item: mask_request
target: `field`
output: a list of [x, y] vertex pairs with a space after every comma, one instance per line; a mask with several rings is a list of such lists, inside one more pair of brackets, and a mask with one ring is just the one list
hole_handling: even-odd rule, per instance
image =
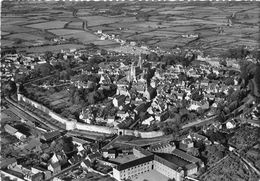
[[[259, 48], [259, 4], [256, 2], [188, 2], [181, 3], [177, 2], [124, 2], [119, 3], [107, 2], [93, 2], [89, 3], [81, 2], [68, 2], [64, 3], [56, 2], [39, 2], [18, 4], [14, 2], [4, 2], [2, 10], [1, 26], [2, 32], [1, 37], [3, 42], [1, 47], [6, 47], [17, 46], [16, 39], [21, 39], [27, 43], [22, 43], [23, 48], [18, 50], [36, 52], [42, 51], [41, 47], [28, 48], [28, 46], [34, 46], [34, 39], [44, 40], [56, 37], [73, 38], [78, 40], [78, 45], [83, 46], [92, 43], [104, 48], [110, 48], [115, 46], [115, 42], [111, 40], [102, 41], [93, 33], [102, 29], [105, 33], [118, 35], [122, 39], [130, 41], [137, 41], [152, 47], [161, 47], [166, 49], [170, 49], [176, 47], [199, 48], [210, 54], [218, 54], [230, 48], [245, 45], [251, 48]], [[63, 48], [63, 45], [53, 49], [52, 43], [45, 41], [50, 45], [43, 47], [49, 50], [56, 51]], [[198, 34], [200, 38], [194, 39], [180, 37], [186, 34]], [[228, 26], [228, 18], [233, 14], [232, 26]], [[115, 10], [120, 10], [119, 15], [110, 15]], [[148, 16], [138, 16], [139, 11]], [[220, 28], [224, 29], [222, 33], [218, 32]], [[83, 22], [86, 26], [83, 29]], [[65, 44], [72, 43], [67, 41]], [[72, 46], [76, 47], [76, 44]]]

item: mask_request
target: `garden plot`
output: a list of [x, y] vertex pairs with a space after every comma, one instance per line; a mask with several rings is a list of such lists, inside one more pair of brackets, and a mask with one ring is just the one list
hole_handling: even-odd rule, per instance
[[50, 21], [48, 22], [35, 24], [27, 25], [27, 27], [35, 28], [40, 29], [54, 29], [63, 28], [64, 26], [67, 22], [65, 21]]

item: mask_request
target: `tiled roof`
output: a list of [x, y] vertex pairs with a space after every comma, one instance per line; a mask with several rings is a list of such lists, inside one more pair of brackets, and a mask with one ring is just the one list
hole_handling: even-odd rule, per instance
[[171, 153], [175, 155], [176, 155], [176, 156], [181, 158], [192, 163], [202, 162], [201, 161], [201, 160], [184, 152], [180, 150], [176, 149]]
[[154, 160], [154, 155], [150, 155], [145, 157], [144, 157], [136, 159], [137, 160], [133, 160], [129, 162], [122, 164], [118, 166], [117, 165], [117, 170], [121, 171], [132, 167], [137, 166], [144, 163], [149, 162]]
[[193, 164], [189, 164], [184, 167], [188, 170], [198, 167], [197, 166], [197, 165], [192, 163]]
[[6, 131], [12, 134], [13, 134], [17, 132], [17, 129], [16, 129], [8, 124], [7, 123], [4, 127]]
[[91, 160], [99, 157], [103, 157], [102, 156], [100, 153], [96, 152], [97, 153], [93, 153], [88, 155], [89, 159], [91, 159]]
[[42, 137], [43, 139], [47, 141], [56, 137], [60, 136], [60, 132], [58, 131], [50, 131], [52, 132], [45, 133]]
[[169, 162], [174, 164], [178, 167], [183, 167], [181, 168], [185, 167], [185, 166], [190, 164], [190, 162], [179, 157], [173, 154], [165, 153], [154, 153], [158, 156], [162, 158], [163, 158]]

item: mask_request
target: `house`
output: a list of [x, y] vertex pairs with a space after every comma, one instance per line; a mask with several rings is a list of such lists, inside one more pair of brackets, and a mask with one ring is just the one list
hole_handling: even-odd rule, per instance
[[124, 119], [129, 116], [129, 113], [128, 112], [123, 110], [119, 110], [117, 113], [117, 116], [121, 118], [122, 119]]
[[204, 87], [208, 87], [209, 83], [209, 80], [205, 79], [203, 79], [200, 83], [201, 86]]
[[81, 166], [86, 169], [92, 168], [91, 167], [91, 163], [87, 158], [85, 161], [84, 159], [81, 163]]
[[115, 107], [119, 107], [124, 105], [125, 103], [126, 96], [124, 95], [116, 95], [113, 100], [113, 104]]
[[54, 162], [56, 163], [50, 163], [48, 166], [48, 170], [49, 170], [54, 174], [56, 174], [60, 172], [61, 170], [61, 166], [59, 162]]
[[167, 111], [165, 111], [159, 114], [155, 115], [155, 120], [156, 120], [160, 122], [164, 121], [169, 118], [169, 112]]
[[68, 161], [71, 165], [73, 165], [81, 161], [82, 158], [78, 155], [75, 155], [71, 157]]
[[141, 122], [143, 123], [141, 124], [146, 125], [152, 125], [150, 124], [154, 121], [154, 117], [152, 116], [149, 117]]
[[226, 124], [226, 128], [228, 129], [232, 129], [236, 127], [236, 123], [235, 120], [231, 119], [233, 120], [228, 121]]
[[10, 134], [12, 135], [16, 135], [15, 134], [17, 131], [18, 130], [8, 124], [7, 123], [4, 127], [5, 131]]
[[177, 99], [182, 100], [183, 100], [184, 94], [183, 92], [177, 92], [176, 95]]
[[117, 151], [118, 150], [112, 149], [105, 149], [101, 152], [103, 153], [103, 157], [108, 158], [116, 158], [118, 154]]
[[115, 120], [115, 116], [108, 115], [107, 119], [107, 123], [110, 124], [114, 122]]
[[150, 106], [150, 104], [148, 103], [141, 103], [141, 104], [137, 106], [134, 110], [135, 113], [139, 115], [141, 112], [146, 112], [147, 110]]
[[98, 152], [94, 152], [96, 153], [92, 153], [88, 155], [87, 155], [86, 159], [90, 161], [91, 162], [93, 162], [95, 159], [100, 158], [103, 156]]
[[19, 140], [24, 141], [26, 139], [26, 135], [23, 134], [17, 131], [14, 136], [16, 136]]
[[60, 132], [58, 131], [53, 131], [45, 133], [41, 136], [41, 140], [43, 140], [45, 142], [50, 142], [56, 139], [60, 136], [61, 136]]
[[51, 163], [55, 163], [60, 161], [59, 160], [56, 153], [54, 153], [50, 160]]
[[183, 139], [179, 144], [179, 149], [183, 150], [184, 151], [188, 151], [189, 149], [194, 147], [194, 142], [189, 138], [185, 138], [187, 139]]
[[43, 179], [46, 180], [50, 178], [51, 176], [51, 171], [47, 170], [47, 168], [44, 168], [40, 166], [35, 166], [31, 167], [31, 172], [34, 174], [41, 173], [45, 174], [44, 175]]
[[144, 93], [143, 94], [144, 97], [148, 99], [146, 100], [151, 100], [156, 97], [157, 91], [156, 93], [156, 88], [150, 87], [152, 86], [147, 86], [147, 87]]
[[43, 181], [44, 179], [44, 173], [40, 172], [35, 174], [31, 172], [30, 172], [26, 174], [25, 175], [24, 179], [30, 181]]
[[77, 149], [79, 153], [80, 152], [83, 150], [84, 150], [84, 149], [83, 145], [87, 143], [88, 142], [84, 140], [76, 137], [72, 137], [72, 143], [77, 145]]
[[112, 84], [110, 77], [109, 78], [108, 74], [102, 74], [100, 78], [99, 84]]
[[5, 159], [0, 161], [0, 169], [11, 168], [16, 166], [17, 164], [17, 160], [14, 158], [7, 158]]

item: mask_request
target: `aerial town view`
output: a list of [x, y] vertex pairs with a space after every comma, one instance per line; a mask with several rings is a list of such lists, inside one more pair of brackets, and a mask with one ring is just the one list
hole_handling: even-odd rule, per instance
[[1, 180], [32, 181], [218, 181], [260, 181], [260, 33], [260, 3], [256, 1], [241, 2], [223, 1], [110, 1], [16, 1], [2, 0], [1, 5], [1, 85], [0, 168]]

